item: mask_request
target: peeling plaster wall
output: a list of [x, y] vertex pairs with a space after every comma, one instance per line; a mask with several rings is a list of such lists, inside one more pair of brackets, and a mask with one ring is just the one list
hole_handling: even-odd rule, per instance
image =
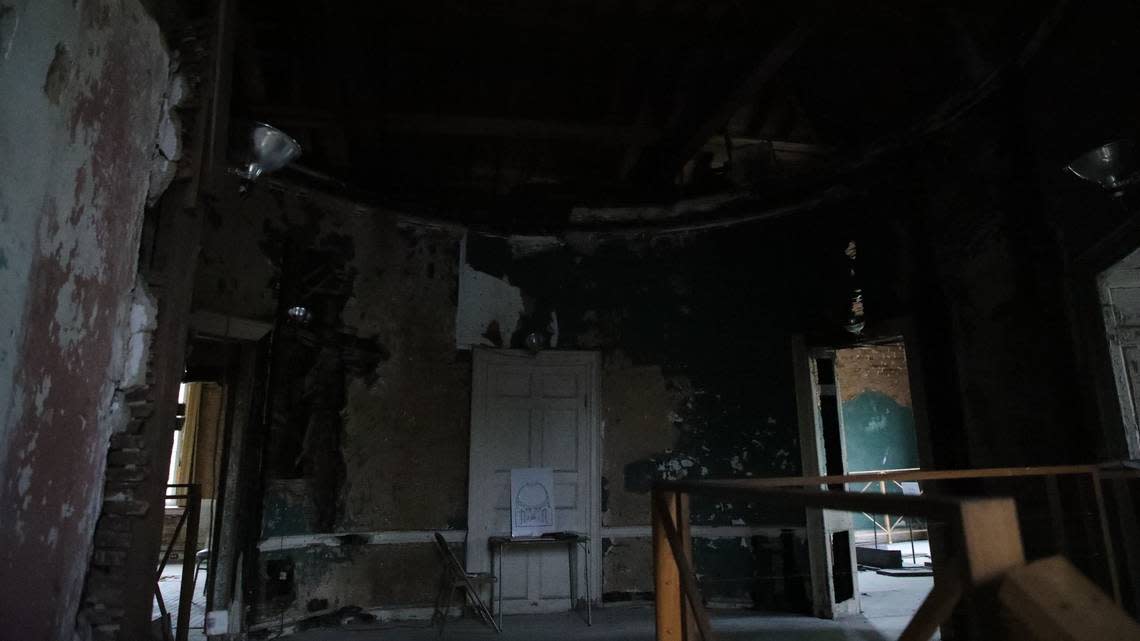
[[[430, 606], [430, 584], [439, 571], [429, 543], [356, 545], [353, 533], [465, 529], [470, 373], [469, 352], [457, 348], [457, 337], [493, 334], [465, 313], [460, 281], [464, 273], [517, 293], [510, 297], [516, 328], [499, 324], [501, 345], [518, 348], [526, 332], [548, 330], [553, 312], [559, 322], [559, 347], [602, 351], [603, 527], [649, 527], [648, 490], [654, 478], [790, 475], [798, 473], [797, 431], [789, 342], [793, 328], [838, 328], [844, 320], [846, 295], [840, 287], [845, 239], [785, 224], [655, 241], [599, 241], [586, 237], [511, 243], [472, 234], [461, 259], [458, 233], [402, 226], [393, 214], [263, 189], [245, 200], [221, 204], [206, 239], [195, 299], [198, 307], [232, 315], [271, 319], [277, 270], [276, 242], [291, 228], [313, 248], [336, 241], [352, 287], [337, 315], [338, 332], [373, 341], [387, 354], [373, 370], [347, 375], [334, 454], [344, 476], [323, 489], [303, 462], [305, 422], [288, 427], [288, 416], [309, 411], [297, 404], [288, 412], [279, 404], [269, 444], [263, 537], [333, 533], [350, 535], [334, 552], [306, 547], [264, 553], [257, 620], [309, 617], [311, 602], [367, 607]], [[758, 589], [767, 605], [803, 605], [806, 557], [794, 534], [786, 546], [778, 537], [702, 539], [701, 570], [719, 578], [714, 597], [749, 600]], [[617, 599], [651, 590], [651, 575], [636, 570], [649, 553], [647, 538], [606, 539], [604, 590]], [[753, 506], [697, 501], [694, 521], [703, 526], [770, 525], [797, 527], [803, 515], [760, 511]], [[274, 595], [269, 561], [294, 558], [289, 598]], [[373, 565], [381, 556], [391, 575], [388, 579], [360, 578], [355, 567]], [[790, 554], [791, 584], [757, 569], [779, 567]], [[322, 506], [335, 505], [331, 528], [322, 525]], [[306, 377], [304, 364], [288, 376], [298, 386]]]
[[0, 626], [6, 638], [71, 639], [98, 509], [109, 436], [127, 419], [122, 392], [144, 380], [147, 330], [153, 329], [154, 308], [140, 289], [133, 300], [139, 239], [161, 109], [168, 82], [168, 59], [157, 25], [137, 2], [7, 1], [0, 5], [0, 167], [0, 300], [0, 523], [0, 584], [20, 586], [21, 598], [0, 599]]
[[[357, 208], [329, 198], [286, 194], [266, 188], [256, 190], [248, 199], [222, 202], [208, 225], [195, 294], [195, 307], [235, 316], [271, 320], [277, 305], [275, 289], [282, 276], [280, 251], [286, 242], [302, 264], [333, 246], [346, 282], [343, 293], [306, 299], [320, 317], [306, 328], [283, 327], [277, 369], [289, 374], [274, 381], [274, 417], [267, 445], [266, 483], [261, 530], [263, 537], [311, 533], [465, 529], [470, 377], [470, 354], [455, 348], [461, 234], [402, 225], [394, 214]], [[345, 545], [332, 552], [307, 548], [262, 555], [260, 568], [282, 557], [294, 559], [294, 597], [283, 602], [269, 581], [260, 586], [255, 619], [311, 616], [310, 600], [333, 607], [430, 603], [438, 564], [432, 543], [414, 543], [395, 546]], [[314, 424], [315, 407], [304, 398], [315, 375], [320, 358], [305, 342], [366, 344], [378, 361], [360, 368], [352, 363], [353, 349], [344, 349], [333, 359], [343, 363], [343, 393], [334, 419]], [[335, 313], [321, 306], [336, 297]]]

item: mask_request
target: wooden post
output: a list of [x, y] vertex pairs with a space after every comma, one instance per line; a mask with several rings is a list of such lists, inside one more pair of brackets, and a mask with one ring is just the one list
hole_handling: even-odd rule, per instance
[[[701, 641], [713, 641], [714, 636], [708, 614], [704, 607], [695, 572], [689, 557], [685, 553], [686, 547], [683, 543], [674, 518], [678, 510], [676, 501], [670, 492], [663, 492], [654, 495], [659, 523], [669, 552], [675, 565], [682, 596], [687, 602], [692, 615], [690, 620], [695, 622]], [[686, 605], [682, 602], [677, 604], [678, 618]], [[682, 625], [682, 635], [685, 629]], [[683, 624], [683, 620], [677, 619]]]
[[[893, 544], [893, 525], [889, 514], [884, 516], [884, 523], [888, 545]], [[880, 481], [880, 493], [886, 495], [886, 481]]]
[[1026, 564], [1014, 499], [977, 499], [962, 503], [960, 508], [963, 549], [969, 583], [976, 586], [993, 581], [1008, 571]]
[[1104, 555], [1115, 603], [1123, 608], [1123, 603], [1119, 577], [1112, 536], [1109, 526], [1103, 493], [1101, 475], [1095, 468], [1090, 474], [1090, 479], [1093, 489], [1102, 541], [1104, 546]]
[[1057, 476], [1046, 476], [1044, 479], [1048, 503], [1056, 554], [1068, 554], [1068, 545], [1067, 534], [1064, 519], [1064, 514], [1059, 485]]
[[965, 578], [970, 591], [965, 600], [967, 608], [964, 621], [967, 638], [990, 638], [986, 632], [1001, 624], [999, 608], [994, 601], [996, 594], [993, 586], [1004, 574], [1025, 564], [1024, 552], [1014, 499], [972, 499], [959, 505], [962, 557], [965, 564]]
[[185, 507], [188, 516], [184, 541], [182, 578], [180, 588], [179, 607], [176, 631], [176, 641], [187, 641], [189, 632], [196, 573], [194, 569], [197, 563], [196, 554], [201, 505], [201, 490], [199, 484], [191, 484], [186, 487], [187, 497]]
[[[682, 597], [678, 566], [670, 547], [663, 518], [671, 518], [676, 523], [676, 493], [654, 489], [653, 493], [652, 508], [652, 522], [654, 565], [656, 641], [684, 641], [684, 627], [682, 613]], [[662, 515], [663, 506], [669, 506], [672, 513]]]
[[[692, 543], [690, 517], [690, 496], [686, 493], [676, 493], [676, 516], [675, 523], [682, 546], [682, 554], [688, 561], [688, 566], [693, 567]], [[697, 616], [693, 607], [687, 600], [683, 600], [686, 605], [682, 611], [684, 640], [693, 641], [700, 638], [697, 621]]]
[[1113, 496], [1116, 508], [1114, 512], [1121, 536], [1124, 566], [1128, 574], [1129, 583], [1133, 586], [1132, 599], [1129, 605], [1133, 612], [1140, 613], [1140, 589], [1134, 586], [1140, 586], [1140, 546], [1127, 544], [1136, 541], [1140, 532], [1140, 528], [1134, 506], [1135, 504], [1128, 478], [1115, 478], [1113, 486]]

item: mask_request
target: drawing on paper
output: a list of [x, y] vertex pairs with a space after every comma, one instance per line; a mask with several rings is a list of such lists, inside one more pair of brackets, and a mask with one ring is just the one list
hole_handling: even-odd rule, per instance
[[554, 531], [555, 521], [553, 470], [549, 468], [520, 468], [511, 471], [511, 486], [512, 536], [537, 536]]

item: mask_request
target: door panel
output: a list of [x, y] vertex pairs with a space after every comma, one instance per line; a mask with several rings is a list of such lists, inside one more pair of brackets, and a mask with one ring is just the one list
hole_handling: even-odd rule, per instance
[[[596, 383], [596, 354], [579, 352], [544, 352], [537, 355], [503, 350], [476, 350], [474, 359], [469, 487], [467, 565], [474, 571], [491, 569], [487, 540], [489, 536], [510, 534], [510, 469], [545, 466], [554, 469], [556, 529], [589, 533], [595, 545], [599, 523], [596, 449], [596, 426], [591, 399]], [[561, 611], [569, 608], [569, 564], [565, 547], [553, 544], [549, 546], [509, 548], [503, 563], [504, 613]], [[584, 586], [585, 558], [581, 554], [575, 569], [579, 586]]]
[[[841, 413], [838, 409], [839, 390], [834, 377], [833, 352], [822, 350], [809, 350], [801, 337], [796, 337], [793, 343], [794, 371], [799, 418], [802, 472], [805, 476], [841, 475], [846, 473], [845, 440]], [[806, 525], [812, 582], [814, 615], [821, 618], [832, 618], [860, 612], [858, 578], [855, 562], [853, 519], [851, 513], [808, 508], [806, 512]]]
[[1100, 290], [1107, 339], [1116, 385], [1127, 446], [1130, 456], [1140, 456], [1140, 288], [1102, 282]]

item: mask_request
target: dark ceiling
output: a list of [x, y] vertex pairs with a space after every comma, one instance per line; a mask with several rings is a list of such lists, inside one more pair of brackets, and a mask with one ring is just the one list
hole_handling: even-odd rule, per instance
[[720, 0], [564, 0], [349, 2], [298, 0], [244, 0], [242, 6], [234, 89], [234, 115], [271, 122], [296, 136], [306, 150], [300, 164], [343, 181], [353, 189], [388, 200], [421, 202], [461, 218], [484, 212], [566, 209], [573, 205], [666, 202], [680, 197], [743, 189], [778, 196], [812, 184], [836, 166], [856, 160], [884, 138], [916, 126], [953, 98], [966, 94], [1024, 50], [1055, 7], [1041, 2], [958, 2], [955, 9], [892, 0], [833, 3], [766, 3]]

